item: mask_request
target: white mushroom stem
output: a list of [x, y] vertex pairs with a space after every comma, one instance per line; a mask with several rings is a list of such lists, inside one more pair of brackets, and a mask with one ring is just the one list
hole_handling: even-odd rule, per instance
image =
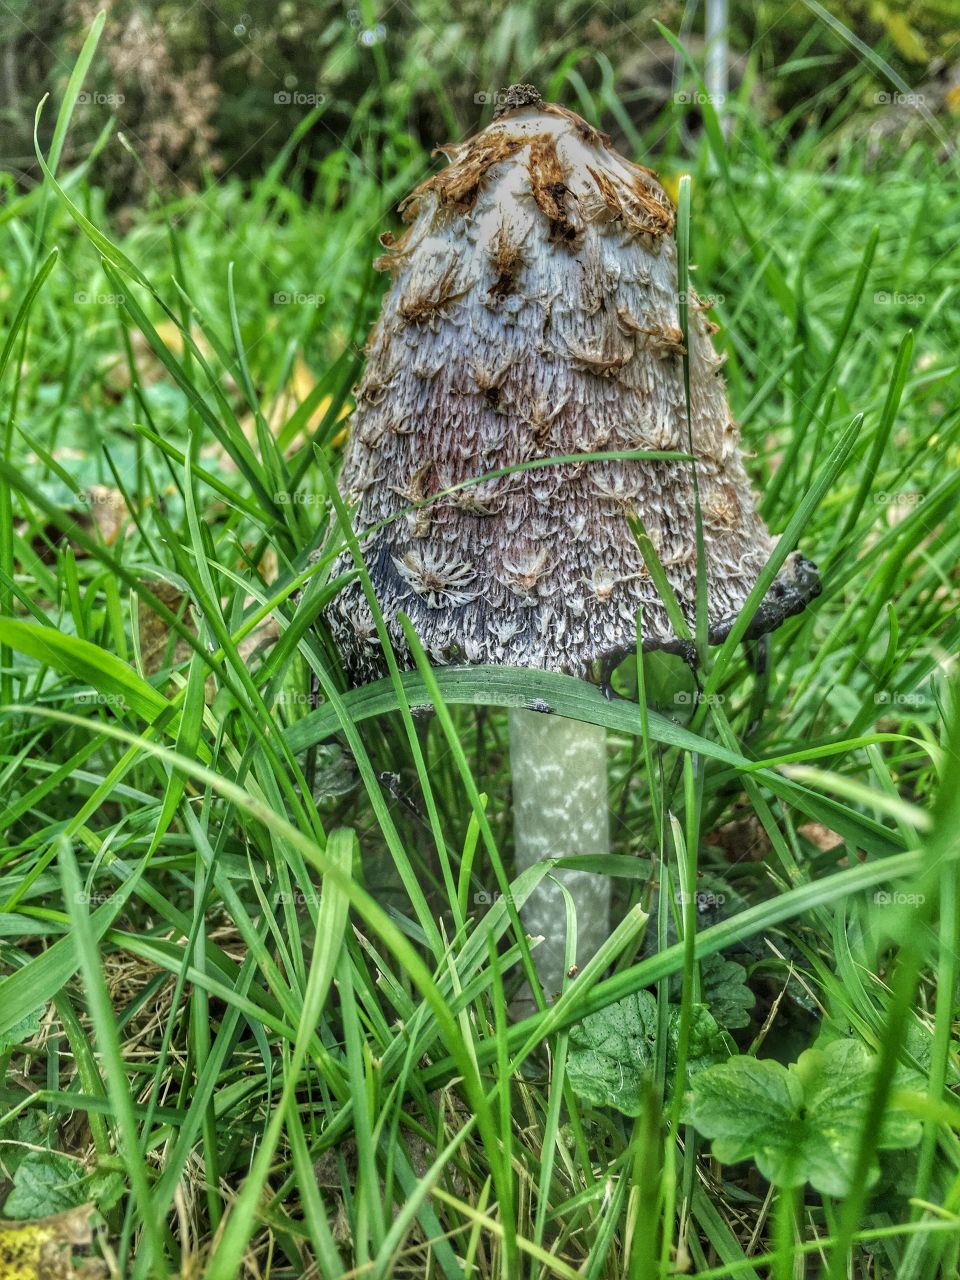
[[[510, 758], [512, 774], [516, 870], [518, 874], [548, 857], [609, 853], [609, 825], [606, 736], [605, 729], [552, 714], [513, 709], [509, 713]], [[559, 868], [543, 878], [520, 912], [527, 933], [545, 939], [532, 954], [548, 1002], [560, 992], [565, 974], [566, 910], [561, 884], [570, 892], [576, 908], [577, 964], [582, 967], [596, 952], [610, 933], [610, 880], [603, 874]]]
[[728, 72], [729, 60], [728, 5], [727, 0], [706, 0], [706, 29], [705, 80], [707, 91], [720, 118], [726, 117], [725, 103], [728, 89]]

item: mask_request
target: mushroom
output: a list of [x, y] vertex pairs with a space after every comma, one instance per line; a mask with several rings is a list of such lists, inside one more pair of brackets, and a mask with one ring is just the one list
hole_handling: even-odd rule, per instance
[[[718, 644], [728, 633], [775, 545], [754, 507], [706, 318], [696, 306], [689, 309], [690, 406], [695, 464], [682, 458], [627, 458], [551, 463], [553, 457], [602, 451], [684, 451], [688, 446], [673, 206], [652, 172], [618, 155], [608, 137], [562, 106], [544, 104], [535, 87], [515, 84], [504, 94], [492, 124], [465, 142], [441, 148], [450, 164], [420, 184], [399, 206], [409, 227], [377, 262], [393, 278], [366, 349], [369, 357], [340, 479], [341, 490], [356, 502], [356, 527], [393, 646], [401, 663], [412, 663], [398, 615], [405, 612], [432, 662], [495, 664], [549, 670], [604, 684], [618, 661], [636, 649], [636, 614], [642, 608], [644, 648], [691, 654], [677, 635], [627, 522], [631, 512], [641, 516], [684, 614], [694, 627], [697, 570], [694, 465], [705, 539], [709, 641]], [[597, 727], [523, 708], [508, 713], [517, 870], [548, 856], [609, 852], [605, 733]], [[563, 869], [544, 879], [522, 910], [525, 928], [545, 939], [534, 955], [546, 994], [559, 991], [564, 975], [565, 918], [561, 882], [572, 893], [578, 914], [577, 963], [587, 961], [610, 932], [609, 879], [597, 874]], [[350, 677], [358, 683], [384, 674], [383, 654], [371, 641], [363, 588], [353, 579], [326, 614]], [[821, 591], [816, 568], [793, 552], [750, 625], [748, 638], [770, 631]]]

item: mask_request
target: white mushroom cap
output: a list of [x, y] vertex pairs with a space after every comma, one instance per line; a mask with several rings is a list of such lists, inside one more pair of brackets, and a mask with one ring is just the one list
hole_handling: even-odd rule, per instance
[[[397, 613], [406, 612], [433, 662], [493, 663], [541, 668], [597, 679], [635, 646], [635, 611], [643, 606], [644, 647], [682, 650], [624, 516], [632, 510], [642, 518], [678, 599], [693, 627], [697, 559], [692, 462], [624, 459], [545, 465], [482, 481], [430, 502], [431, 495], [495, 470], [565, 455], [599, 451], [688, 449], [672, 204], [650, 171], [619, 156], [607, 137], [564, 108], [544, 104], [531, 86], [514, 86], [494, 123], [465, 143], [441, 148], [451, 163], [419, 186], [400, 206], [409, 228], [377, 263], [394, 278], [367, 346], [369, 355], [340, 480], [398, 656], [408, 657]], [[689, 324], [692, 428], [706, 546], [710, 640], [725, 637], [775, 545], [754, 507], [707, 322], [700, 308], [691, 305]], [[364, 614], [360, 585], [353, 582], [334, 601], [327, 615], [350, 673], [359, 680], [382, 674], [382, 657], [357, 622]], [[772, 629], [820, 592], [816, 569], [794, 553], [750, 626], [751, 636]]]

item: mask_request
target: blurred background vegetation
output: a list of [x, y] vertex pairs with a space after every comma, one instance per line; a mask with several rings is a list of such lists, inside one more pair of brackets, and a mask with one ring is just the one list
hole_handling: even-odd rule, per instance
[[[696, 3], [570, 0], [534, 0], [520, 5], [499, 0], [354, 0], [267, 4], [248, 0], [187, 6], [158, 0], [7, 0], [0, 38], [0, 164], [25, 188], [40, 179], [32, 144], [33, 110], [44, 93], [62, 91], [74, 58], [97, 11], [106, 7], [108, 20], [87, 101], [76, 115], [65, 162], [74, 165], [94, 148], [109, 110], [130, 146], [113, 141], [98, 153], [90, 175], [115, 208], [139, 204], [152, 188], [166, 196], [202, 189], [210, 177], [254, 180], [265, 171], [300, 117], [312, 116], [293, 154], [307, 184], [341, 145], [363, 155], [379, 173], [403, 160], [395, 151], [406, 143], [413, 150], [463, 135], [489, 116], [496, 91], [520, 72], [551, 97], [574, 98], [631, 150], [677, 89], [680, 71], [673, 51], [655, 30], [654, 17], [680, 34], [695, 57], [703, 48], [703, 6]], [[960, 109], [960, 80], [956, 67], [960, 12], [955, 0], [833, 0], [787, 4], [777, 0], [730, 4], [731, 87], [748, 85], [747, 100], [769, 120], [782, 122], [785, 141], [813, 124], [852, 122], [899, 134], [905, 121], [880, 108], [898, 107], [908, 116], [913, 103], [892, 101], [891, 83], [922, 89], [925, 104], [951, 134]]]

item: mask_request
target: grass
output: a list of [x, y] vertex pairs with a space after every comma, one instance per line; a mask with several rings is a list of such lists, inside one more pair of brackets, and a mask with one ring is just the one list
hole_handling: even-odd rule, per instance
[[[922, 141], [876, 160], [843, 120], [771, 126], [737, 103], [728, 140], [708, 107], [702, 135], [683, 134], [674, 112], [638, 142], [637, 157], [691, 176], [687, 266], [701, 295], [714, 295], [731, 401], [770, 528], [822, 566], [823, 597], [772, 636], [765, 667], [734, 638], [708, 655], [699, 691], [681, 663], [651, 657], [618, 673], [619, 701], [566, 677], [508, 669], [419, 669], [348, 691], [322, 620], [333, 556], [309, 557], [345, 524], [332, 488], [364, 339], [382, 288], [368, 266], [395, 202], [430, 165], [397, 124], [330, 153], [305, 196], [292, 144], [253, 192], [227, 179], [194, 199], [153, 202], [121, 237], [87, 173], [64, 173], [1, 211], [5, 452], [0, 460], [0, 780], [0, 1174], [16, 1195], [3, 1214], [26, 1218], [93, 1201], [99, 1250], [119, 1275], [390, 1276], [937, 1276], [955, 1274], [960, 1250], [960, 1147], [957, 1140], [957, 687], [960, 449], [955, 168]], [[517, 1024], [505, 1012], [526, 944], [514, 910], [543, 869], [512, 883], [504, 707], [535, 700], [608, 729], [616, 843], [600, 868], [615, 877], [621, 925], [556, 1004]], [[686, 1109], [704, 1001], [725, 1030], [726, 1051], [782, 1063], [846, 1037], [875, 1054], [843, 1195], [767, 1182], [750, 1160], [720, 1165]], [[634, 1116], [590, 1099], [575, 1085], [585, 1023], [651, 991], [658, 999], [650, 1071]], [[741, 966], [741, 1016], [723, 1018], [707, 961], [718, 954]], [[874, 1157], [883, 1126], [898, 1106], [920, 1123], [918, 1143]]]

